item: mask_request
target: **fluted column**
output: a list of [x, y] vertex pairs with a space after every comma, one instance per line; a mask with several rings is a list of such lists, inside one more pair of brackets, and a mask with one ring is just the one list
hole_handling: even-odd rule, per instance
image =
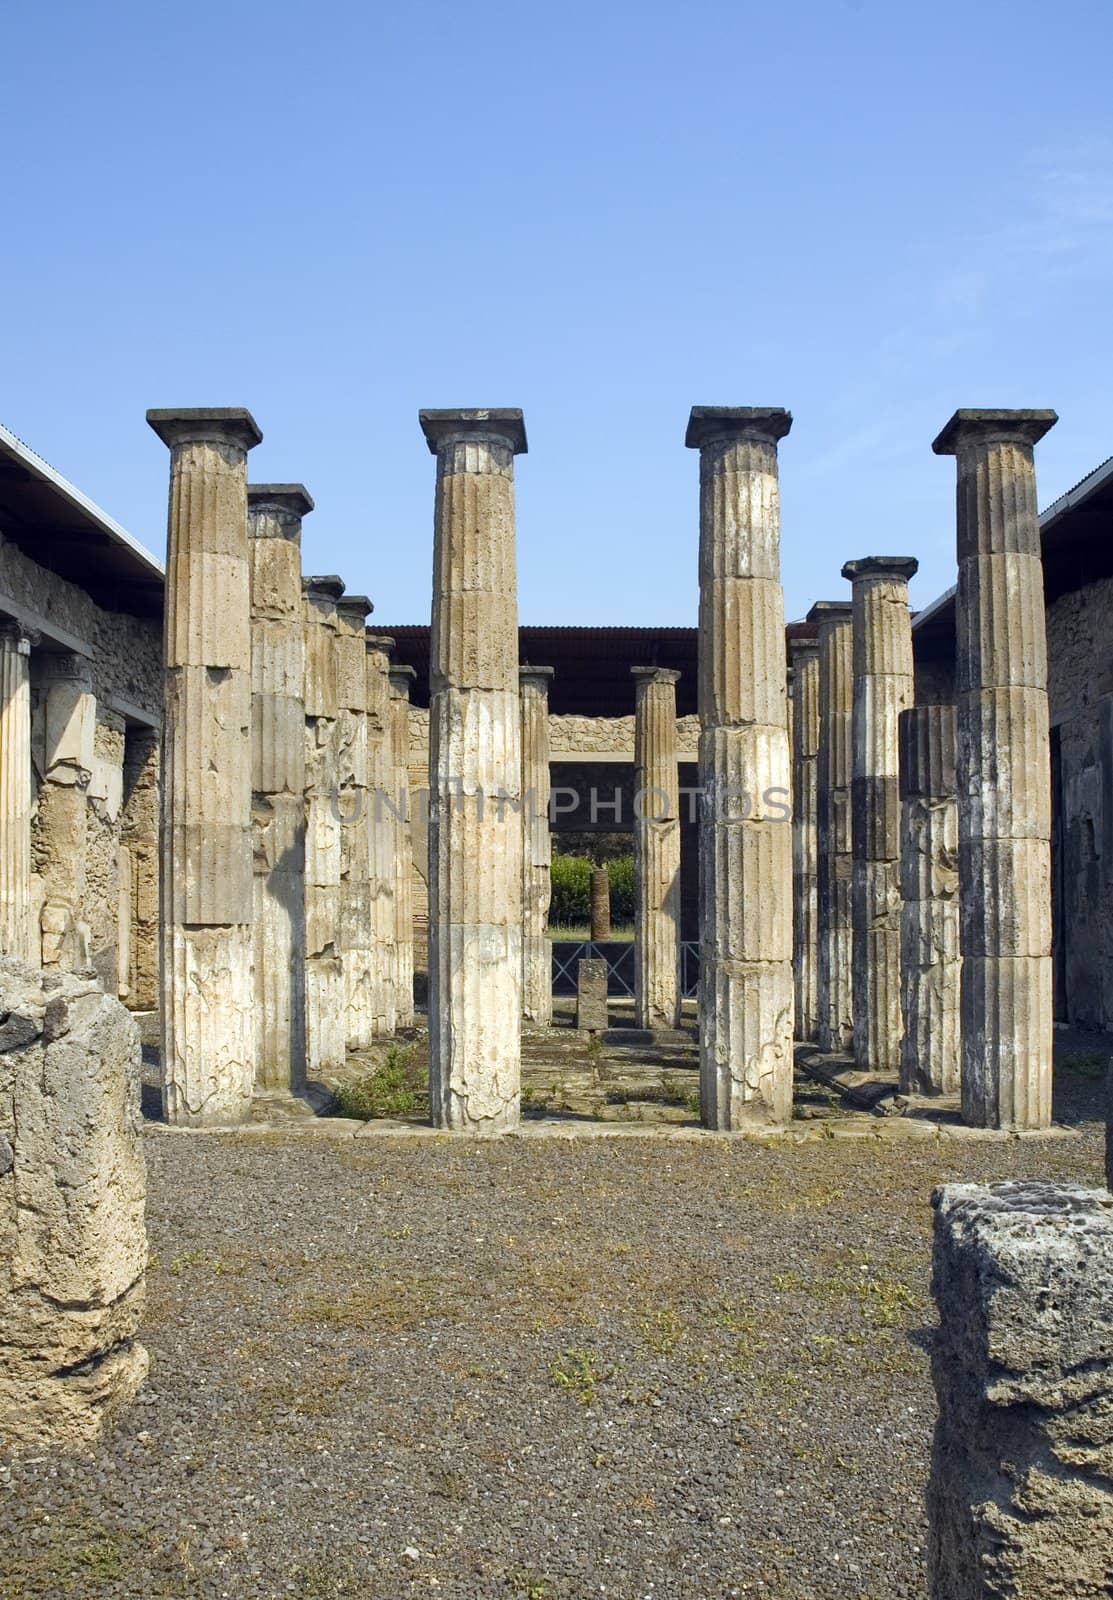
[[305, 892], [306, 954], [305, 968], [307, 1065], [310, 1072], [342, 1066], [346, 1050], [346, 997], [340, 949], [340, 891], [342, 864], [339, 743], [340, 738], [337, 666], [337, 606], [345, 585], [335, 574], [303, 579], [305, 634], [305, 689], [306, 841]]
[[31, 731], [29, 665], [31, 636], [18, 622], [0, 618], [0, 952], [38, 965], [38, 930], [32, 926], [31, 887]]
[[818, 684], [819, 730], [817, 749], [817, 986], [818, 1042], [822, 1050], [836, 1053], [849, 1049], [853, 1043], [850, 784], [851, 780], [851, 728], [853, 685], [852, 609], [848, 603], [823, 601], [814, 604], [806, 619], [817, 625], [819, 648]]
[[255, 862], [254, 927], [256, 1020], [255, 1090], [296, 1091], [304, 1086], [306, 1071], [305, 996], [305, 641], [300, 548], [303, 517], [314, 509], [311, 497], [300, 484], [261, 484], [248, 486], [248, 513], [252, 566], [252, 776]]
[[901, 1045], [900, 1086], [904, 1093], [953, 1094], [960, 1089], [959, 989], [961, 968], [958, 892], [958, 835], [955, 710], [950, 704], [932, 704], [910, 708], [900, 715], [901, 857], [901, 994], [904, 1032]]
[[376, 1037], [391, 1035], [397, 1027], [395, 902], [398, 813], [399, 800], [394, 772], [394, 712], [389, 675], [394, 639], [369, 633], [365, 637], [366, 730], [367, 735], [369, 922], [370, 946], [373, 958], [373, 1030]]
[[367, 1049], [375, 1036], [375, 986], [377, 958], [372, 946], [370, 903], [370, 830], [367, 727], [366, 618], [373, 608], [367, 596], [345, 595], [337, 605], [338, 769], [341, 827], [341, 876], [338, 921], [338, 944], [344, 983], [347, 1050]]
[[548, 711], [549, 683], [553, 676], [553, 668], [522, 666], [519, 671], [521, 731], [523, 848], [522, 871], [522, 1003], [524, 1020], [542, 1027], [552, 1022], [552, 956], [547, 926], [551, 894], [550, 777], [550, 749]]
[[793, 765], [793, 958], [795, 989], [796, 1034], [799, 1039], [815, 1041], [818, 1035], [817, 976], [817, 758], [819, 738], [819, 649], [817, 640], [801, 638], [788, 643], [792, 665], [791, 710]]
[[[36, 869], [42, 881], [41, 965], [76, 971], [89, 966], [89, 927], [84, 919], [88, 832], [88, 790], [93, 767], [96, 709], [91, 662], [76, 653], [43, 654], [36, 662], [43, 701], [43, 780], [39, 790], [36, 826]], [[122, 991], [127, 994], [128, 969], [120, 971]]]
[[527, 448], [522, 416], [518, 410], [422, 411], [420, 423], [437, 462], [430, 706], [430, 1082], [433, 1120], [437, 1125], [477, 1133], [498, 1133], [516, 1126], [520, 1114], [521, 904], [520, 732], [513, 459]]
[[788, 821], [790, 770], [786, 714], [786, 654], [779, 551], [780, 529], [777, 441], [788, 433], [792, 418], [782, 409], [695, 407], [691, 414], [685, 444], [700, 450], [700, 612], [699, 633], [701, 924], [700, 1042], [702, 1116], [708, 1126], [728, 1130], [755, 1116], [781, 1123], [791, 1114], [793, 1058], [792, 893], [792, 831]]
[[167, 1120], [178, 1125], [235, 1121], [249, 1109], [254, 1073], [253, 891], [250, 568], [246, 497], [246, 456], [262, 437], [249, 411], [231, 409], [148, 411], [148, 422], [171, 451], [166, 610], [161, 892], [162, 917], [163, 1107]]
[[907, 585], [919, 566], [913, 557], [875, 556], [847, 562], [841, 572], [852, 584], [853, 667], [851, 809], [852, 998], [854, 1010], [854, 1055], [860, 1071], [898, 1075], [902, 1026], [900, 990], [900, 823], [898, 718], [914, 699], [913, 660]]
[[935, 452], [957, 457], [957, 723], [961, 945], [962, 1117], [972, 1125], [1036, 1130], [1051, 1124], [1052, 1012], [1049, 725], [1043, 576], [1033, 447], [1057, 419], [1053, 411], [959, 410], [934, 442]]
[[676, 1028], [680, 1019], [680, 806], [676, 724], [676, 671], [653, 667], [635, 667], [635, 769], [634, 859], [635, 869], [635, 1026], [651, 1030]]
[[417, 672], [407, 664], [391, 665], [389, 673], [392, 714], [392, 763], [395, 804], [392, 858], [394, 878], [393, 912], [395, 1028], [412, 1027], [415, 1020], [414, 1001], [413, 854], [409, 768], [409, 720], [411, 687]]

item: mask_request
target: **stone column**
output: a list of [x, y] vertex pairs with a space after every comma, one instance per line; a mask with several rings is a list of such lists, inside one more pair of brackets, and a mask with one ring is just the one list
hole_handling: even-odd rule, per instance
[[901, 860], [901, 993], [904, 1030], [901, 1049], [900, 1086], [903, 1093], [955, 1094], [960, 1084], [959, 992], [961, 964], [959, 936], [955, 707], [933, 703], [906, 710], [900, 716]]
[[818, 939], [817, 866], [817, 758], [819, 739], [819, 649], [817, 640], [801, 638], [789, 642], [792, 663], [791, 711], [793, 754], [793, 964], [794, 969], [796, 1033], [799, 1039], [815, 1041], [818, 1037], [817, 951]]
[[129, 723], [125, 731], [124, 806], [121, 815], [121, 841], [130, 856], [130, 883], [131, 963], [127, 974], [129, 1009], [150, 1011], [158, 1009], [160, 986], [159, 951], [159, 852], [160, 736], [157, 727]]
[[40, 959], [38, 930], [32, 924], [31, 881], [31, 724], [29, 670], [31, 635], [15, 620], [0, 618], [0, 952], [37, 965]]
[[520, 797], [520, 729], [513, 459], [527, 448], [522, 414], [516, 410], [422, 411], [420, 423], [437, 462], [430, 706], [430, 1089], [434, 1124], [475, 1133], [501, 1133], [516, 1126], [519, 1118], [521, 989], [521, 820], [515, 807]]
[[[90, 962], [89, 931], [83, 916], [86, 888], [88, 790], [93, 769], [96, 710], [91, 664], [85, 657], [72, 653], [44, 654], [38, 664], [43, 698], [44, 745], [43, 778], [39, 793], [36, 832], [36, 869], [43, 883], [43, 901], [40, 915], [41, 965], [71, 971], [85, 970]], [[126, 992], [128, 975], [127, 968], [120, 975]]]
[[590, 938], [593, 943], [606, 942], [610, 940], [611, 932], [610, 891], [609, 868], [604, 864], [593, 867], [590, 876]]
[[900, 823], [898, 718], [914, 702], [913, 667], [908, 585], [919, 564], [911, 557], [873, 556], [845, 563], [841, 574], [852, 583], [853, 643], [851, 830], [852, 999], [854, 1012], [854, 1055], [859, 1071], [898, 1075], [902, 1027], [900, 993]]
[[932, 1600], [1048, 1600], [1052, 1595], [1092, 1600], [1113, 1593], [1113, 1497], [1109, 1488], [1113, 1371], [1110, 1356], [1110, 1306], [1113, 1302], [1113, 1212], [1108, 1191], [1029, 1179], [988, 1185], [953, 1184], [936, 1191], [932, 1285], [941, 1323], [931, 1354], [938, 1409], [928, 1493], [928, 1577]]
[[1014, 1129], [1046, 1128], [1051, 1121], [1052, 1011], [1049, 724], [1043, 579], [1033, 447], [1057, 419], [1052, 411], [958, 411], [934, 443], [936, 453], [957, 456], [957, 703], [961, 942], [962, 1107], [964, 1120], [974, 1125]]
[[635, 816], [634, 839], [635, 885], [635, 1025], [645, 1030], [676, 1029], [680, 1020], [680, 807], [676, 720], [676, 671], [654, 667], [634, 667], [636, 701], [635, 718]]
[[409, 718], [411, 685], [417, 673], [411, 666], [400, 664], [390, 667], [389, 677], [392, 712], [392, 759], [395, 806], [393, 848], [394, 893], [393, 897], [394, 981], [395, 1028], [412, 1028], [415, 1019], [414, 1004], [413, 854], [409, 765]]
[[342, 868], [337, 665], [337, 605], [345, 587], [337, 575], [313, 576], [303, 580], [305, 629], [306, 833], [305, 896], [306, 951], [305, 982], [307, 1068], [310, 1073], [343, 1065], [346, 1051], [346, 1002], [343, 970], [339, 948], [340, 888]]
[[552, 956], [547, 926], [551, 894], [550, 777], [550, 748], [548, 714], [548, 697], [553, 668], [526, 666], [519, 668], [522, 768], [523, 858], [522, 865], [523, 1019], [537, 1026], [548, 1026], [552, 1021]]
[[261, 484], [248, 487], [248, 511], [252, 566], [252, 778], [255, 862], [254, 903], [255, 909], [256, 1091], [299, 1091], [306, 1076], [305, 971], [305, 840], [306, 834], [305, 641], [300, 548], [303, 517], [313, 510], [313, 501], [302, 484]]
[[777, 441], [788, 433], [792, 417], [781, 408], [693, 408], [685, 443], [700, 450], [700, 595], [699, 664], [701, 827], [701, 947], [700, 1036], [702, 1116], [707, 1126], [727, 1130], [755, 1117], [781, 1122], [790, 1117], [793, 1073], [792, 840], [785, 684], [787, 668], [779, 553], [780, 533]]
[[367, 596], [343, 596], [337, 609], [338, 743], [340, 809], [341, 875], [338, 929], [338, 944], [344, 981], [347, 1050], [367, 1049], [375, 1036], [377, 957], [372, 945], [370, 918], [370, 831], [367, 726], [366, 618], [373, 608]]
[[393, 638], [369, 634], [365, 636], [365, 663], [368, 805], [369, 930], [373, 965], [373, 1031], [376, 1037], [388, 1036], [396, 1030], [397, 1006], [396, 992], [397, 978], [395, 912], [398, 806], [397, 785], [394, 772], [394, 712], [389, 675]]
[[228, 1122], [247, 1114], [254, 1076], [253, 900], [251, 785], [251, 679], [250, 570], [246, 506], [246, 455], [262, 437], [250, 413], [238, 407], [219, 410], [149, 410], [147, 421], [171, 451], [165, 638], [164, 752], [161, 836], [163, 1107], [167, 1120], [179, 1125]]
[[817, 625], [819, 646], [818, 690], [819, 702], [819, 734], [817, 750], [817, 981], [818, 1043], [825, 1052], [842, 1052], [853, 1043], [851, 895], [851, 835], [850, 824], [851, 724], [853, 686], [852, 609], [846, 602], [816, 602], [806, 618]]

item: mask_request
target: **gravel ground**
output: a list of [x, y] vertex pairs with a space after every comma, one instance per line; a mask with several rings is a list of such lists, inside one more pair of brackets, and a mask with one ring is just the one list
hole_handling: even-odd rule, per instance
[[[149, 1385], [92, 1462], [27, 1461], [5, 1470], [0, 1517], [1, 1597], [406, 1596], [716, 1600], [730, 1596], [892, 1599], [924, 1596], [922, 1503], [934, 1410], [928, 1363], [930, 1190], [941, 1181], [1043, 1175], [1100, 1182], [1102, 1147], [1094, 1121], [1075, 1140], [880, 1145], [832, 1140], [795, 1148], [646, 1138], [512, 1141], [477, 1146], [422, 1137], [336, 1142], [318, 1137], [181, 1136], [150, 1129]], [[1095, 1087], [1081, 1077], [1067, 1088], [1065, 1112], [1074, 1122], [1095, 1114]]]

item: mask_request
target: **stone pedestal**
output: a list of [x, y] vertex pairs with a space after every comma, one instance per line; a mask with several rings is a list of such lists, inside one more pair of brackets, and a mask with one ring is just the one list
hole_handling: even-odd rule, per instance
[[1031, 1180], [989, 1185], [948, 1185], [935, 1194], [933, 1289], [941, 1321], [931, 1360], [939, 1408], [928, 1494], [928, 1576], [933, 1600], [1045, 1600], [1054, 1595], [1096, 1600], [1113, 1592], [1113, 1446], [1109, 1430], [1113, 1407], [1113, 1204], [1107, 1191]]
[[394, 770], [394, 711], [389, 674], [394, 640], [383, 635], [365, 635], [365, 668], [368, 795], [369, 932], [373, 963], [373, 1031], [379, 1037], [393, 1034], [397, 1025], [395, 915], [397, 832], [400, 825], [397, 786]]
[[603, 958], [578, 959], [577, 966], [577, 1028], [581, 1033], [596, 1034], [605, 1032], [608, 1026], [608, 962]]
[[438, 1126], [479, 1134], [500, 1134], [518, 1124], [520, 1089], [522, 827], [519, 811], [521, 772], [513, 460], [527, 448], [522, 416], [518, 410], [422, 411], [420, 422], [437, 464], [431, 664], [429, 853], [430, 859], [430, 1084], [432, 1117]]
[[389, 677], [392, 713], [392, 748], [393, 790], [396, 806], [394, 814], [393, 852], [394, 893], [393, 897], [394, 983], [395, 1024], [397, 1028], [410, 1028], [415, 1022], [414, 1000], [413, 848], [409, 767], [409, 719], [411, 686], [417, 674], [411, 666], [400, 664], [390, 668]]
[[817, 624], [819, 645], [819, 736], [817, 750], [817, 986], [818, 1042], [822, 1050], [836, 1052], [847, 1050], [853, 1045], [851, 882], [851, 840], [850, 789], [852, 756], [851, 727], [853, 688], [852, 612], [849, 603], [819, 602], [808, 612], [808, 621]]
[[31, 724], [29, 676], [30, 634], [14, 620], [0, 619], [0, 952], [37, 965], [40, 959], [38, 930], [33, 926], [31, 896]]
[[676, 686], [680, 673], [657, 667], [635, 667], [635, 804], [634, 833], [635, 893], [635, 1026], [650, 1030], [676, 1028], [680, 1022], [680, 808], [676, 721]]
[[552, 1020], [552, 955], [547, 929], [551, 892], [550, 779], [550, 752], [548, 710], [548, 694], [553, 668], [524, 666], [519, 669], [521, 727], [523, 855], [522, 866], [522, 991], [523, 1019], [537, 1026], [548, 1026]]
[[305, 643], [300, 546], [303, 517], [313, 509], [313, 501], [301, 484], [262, 484], [248, 487], [248, 512], [252, 565], [252, 775], [255, 864], [254, 905], [256, 1028], [255, 1088], [268, 1091], [301, 1090], [306, 1076], [305, 969]]
[[306, 951], [305, 976], [307, 1066], [310, 1073], [343, 1065], [346, 1051], [347, 1028], [345, 982], [340, 950], [340, 888], [342, 871], [339, 702], [337, 672], [337, 606], [345, 586], [334, 574], [303, 579], [305, 634], [305, 711], [306, 823], [305, 896]]
[[792, 732], [793, 776], [793, 963], [795, 986], [796, 1037], [813, 1042], [818, 1038], [818, 1003], [817, 762], [819, 738], [819, 651], [817, 639], [797, 639], [789, 642], [792, 675], [790, 704]]
[[902, 1026], [900, 990], [900, 822], [898, 718], [914, 698], [911, 622], [907, 587], [919, 564], [910, 557], [874, 556], [845, 563], [841, 573], [852, 582], [853, 656], [851, 827], [852, 998], [854, 1014], [854, 1054], [859, 1071], [898, 1075]]
[[700, 450], [699, 768], [703, 802], [700, 839], [701, 925], [700, 1045], [702, 1117], [707, 1126], [727, 1130], [755, 1117], [783, 1123], [791, 1114], [793, 1064], [792, 881], [791, 777], [787, 732], [784, 609], [780, 577], [780, 532], [777, 442], [788, 433], [792, 419], [784, 409], [695, 407], [691, 414], [685, 444]]
[[611, 933], [610, 889], [609, 871], [606, 865], [593, 867], [590, 877], [589, 901], [590, 911], [590, 938], [593, 943], [610, 941]]
[[959, 992], [961, 965], [959, 934], [955, 707], [934, 703], [905, 710], [900, 717], [901, 861], [901, 994], [904, 1032], [901, 1047], [900, 1084], [903, 1093], [957, 1094], [960, 1082]]
[[246, 455], [262, 436], [250, 413], [238, 407], [219, 410], [148, 411], [148, 422], [171, 451], [169, 542], [167, 565], [161, 888], [162, 903], [163, 1107], [167, 1120], [178, 1125], [229, 1122], [243, 1117], [250, 1107], [255, 1061], [252, 832], [250, 567], [246, 499]]
[[1033, 447], [1057, 419], [1051, 411], [957, 411], [932, 448], [957, 457], [957, 702], [961, 949], [962, 1117], [973, 1125], [1015, 1129], [1047, 1128], [1051, 1121], [1052, 1010], [1049, 729], [1043, 579]]
[[370, 901], [370, 819], [367, 716], [366, 618], [373, 608], [368, 597], [345, 595], [337, 605], [338, 767], [341, 826], [341, 875], [338, 926], [338, 943], [344, 982], [347, 1050], [367, 1049], [376, 1035], [375, 1021], [378, 956], [372, 945]]
[[[86, 892], [88, 793], [93, 768], [96, 709], [91, 664], [82, 656], [72, 653], [44, 654], [39, 663], [39, 682], [43, 698], [44, 747], [43, 778], [38, 797], [36, 869], [42, 881], [42, 908], [40, 916], [41, 966], [79, 972], [88, 968], [91, 958], [89, 929], [83, 915]], [[120, 974], [127, 989], [127, 968]]]

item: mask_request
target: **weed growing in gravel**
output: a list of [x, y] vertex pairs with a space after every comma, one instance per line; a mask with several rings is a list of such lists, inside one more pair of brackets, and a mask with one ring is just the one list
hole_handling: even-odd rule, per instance
[[567, 1390], [586, 1406], [592, 1405], [597, 1398], [599, 1385], [603, 1380], [592, 1352], [580, 1347], [572, 1347], [563, 1351], [550, 1367], [550, 1381], [553, 1386]]
[[413, 1047], [405, 1048], [395, 1045], [389, 1048], [383, 1060], [372, 1071], [353, 1081], [338, 1085], [335, 1091], [337, 1115], [360, 1120], [410, 1116], [428, 1109], [428, 1092]]
[[512, 1591], [525, 1597], [525, 1600], [543, 1600], [550, 1593], [548, 1581], [542, 1575], [527, 1569], [516, 1569], [508, 1574], [508, 1584]]

